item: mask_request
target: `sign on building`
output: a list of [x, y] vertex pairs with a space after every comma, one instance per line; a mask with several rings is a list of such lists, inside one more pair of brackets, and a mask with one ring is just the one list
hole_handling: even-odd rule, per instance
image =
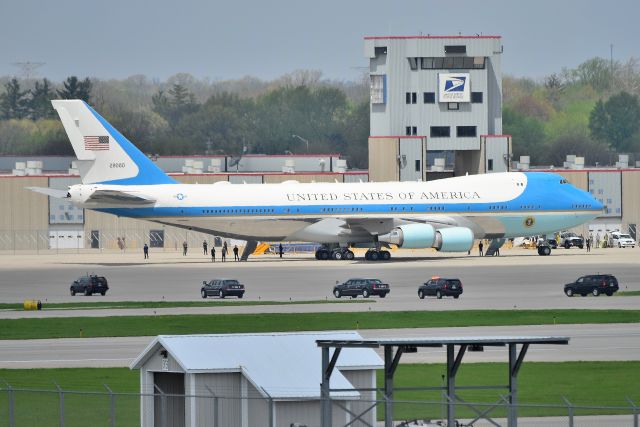
[[439, 98], [439, 102], [470, 102], [470, 73], [438, 73]]

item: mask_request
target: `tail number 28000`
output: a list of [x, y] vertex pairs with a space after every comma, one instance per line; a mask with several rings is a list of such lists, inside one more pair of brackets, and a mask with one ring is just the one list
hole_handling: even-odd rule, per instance
[[124, 162], [112, 162], [110, 163], [109, 164], [109, 168], [124, 168], [126, 167], [126, 163]]

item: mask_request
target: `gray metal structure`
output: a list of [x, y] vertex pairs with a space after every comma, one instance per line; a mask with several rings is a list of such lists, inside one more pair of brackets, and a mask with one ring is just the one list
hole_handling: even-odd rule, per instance
[[[503, 387], [508, 389], [508, 412], [507, 421], [509, 427], [517, 427], [517, 376], [530, 344], [543, 344], [568, 345], [569, 337], [538, 336], [534, 337], [523, 337], [498, 336], [494, 337], [459, 337], [451, 338], [433, 337], [404, 339], [356, 340], [316, 340], [317, 345], [322, 348], [321, 417], [321, 427], [331, 427], [332, 407], [330, 397], [332, 390], [330, 386], [331, 375], [343, 348], [384, 348], [384, 381], [385, 427], [393, 427], [393, 409], [394, 375], [403, 354], [417, 352], [419, 347], [428, 347], [432, 348], [447, 347], [447, 383], [445, 387], [428, 387], [433, 390], [446, 390], [447, 402], [447, 426], [456, 426], [455, 408], [461, 401], [456, 394], [456, 390], [465, 388], [456, 386], [456, 376], [466, 351], [483, 351], [484, 346], [508, 346], [509, 351], [508, 370], [509, 384]], [[475, 421], [482, 418], [488, 419], [487, 411], [476, 410], [477, 416]], [[496, 388], [496, 386], [476, 386], [473, 388]], [[330, 358], [330, 351], [333, 347], [334, 351]]]

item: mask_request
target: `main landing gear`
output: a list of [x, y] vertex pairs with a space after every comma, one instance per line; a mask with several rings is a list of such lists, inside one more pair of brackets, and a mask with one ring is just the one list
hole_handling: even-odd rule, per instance
[[541, 245], [537, 247], [537, 249], [538, 255], [543, 256], [547, 256], [551, 254], [551, 247], [548, 245]]
[[321, 247], [316, 251], [315, 255], [316, 259], [321, 260], [327, 260], [331, 259], [336, 260], [352, 260], [356, 257], [353, 252], [347, 248], [342, 248], [338, 247], [333, 249], [330, 249], [326, 247]]
[[372, 249], [367, 250], [365, 254], [365, 260], [374, 261], [386, 261], [390, 259], [391, 255], [389, 251], [372, 248]]

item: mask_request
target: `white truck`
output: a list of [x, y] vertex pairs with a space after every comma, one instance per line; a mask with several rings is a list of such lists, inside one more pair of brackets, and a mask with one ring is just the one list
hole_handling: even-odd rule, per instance
[[612, 232], [611, 235], [611, 243], [610, 241], [611, 246], [621, 248], [630, 247], [634, 248], [636, 243], [634, 239], [628, 234], [623, 233], [619, 232]]

